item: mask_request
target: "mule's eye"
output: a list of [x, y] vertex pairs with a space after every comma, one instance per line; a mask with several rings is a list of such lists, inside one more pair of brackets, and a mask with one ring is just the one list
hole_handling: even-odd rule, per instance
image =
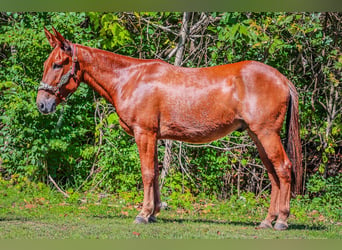
[[60, 64], [53, 63], [53, 69], [58, 69], [62, 68], [62, 65]]

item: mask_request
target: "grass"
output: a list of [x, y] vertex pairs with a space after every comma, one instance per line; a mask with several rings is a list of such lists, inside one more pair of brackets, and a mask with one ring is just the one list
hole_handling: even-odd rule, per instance
[[[210, 202], [206, 200], [194, 204], [188, 209], [171, 206], [161, 212], [157, 223], [145, 225], [136, 225], [132, 223], [140, 208], [139, 204], [134, 203], [115, 197], [110, 197], [98, 202], [96, 196], [87, 195], [89, 203], [82, 203], [64, 198], [59, 194], [43, 185], [30, 183], [19, 185], [2, 181], [0, 185], [0, 196], [3, 197], [0, 202], [0, 239], [138, 239], [269, 239], [342, 239], [341, 222], [335, 218], [325, 216], [316, 210], [307, 211], [307, 215], [302, 218], [291, 215], [289, 222], [290, 227], [287, 231], [261, 230], [256, 229], [257, 224], [266, 214], [267, 208], [263, 205], [267, 202], [256, 202], [254, 198], [250, 200], [255, 204], [244, 206], [247, 202], [238, 200], [225, 202]], [[298, 205], [292, 209], [301, 209]]]

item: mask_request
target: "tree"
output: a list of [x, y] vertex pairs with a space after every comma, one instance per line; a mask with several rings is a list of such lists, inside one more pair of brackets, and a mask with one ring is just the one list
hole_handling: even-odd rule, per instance
[[[129, 191], [141, 186], [138, 161], [138, 153], [133, 140], [120, 129], [114, 108], [83, 85], [70, 99], [63, 112], [59, 111], [51, 117], [40, 116], [35, 106], [36, 89], [41, 79], [43, 64], [51, 49], [44, 36], [43, 27], [53, 25], [70, 41], [138, 58], [158, 58], [173, 64], [189, 67], [204, 67], [246, 60], [257, 60], [273, 66], [295, 83], [300, 96], [300, 112], [301, 134], [304, 152], [305, 183], [310, 183], [310, 190], [314, 190], [311, 180], [340, 176], [342, 163], [341, 71], [342, 67], [341, 42], [341, 13], [262, 13], [178, 12], [62, 13], [8, 13], [0, 12], [0, 171], [7, 179], [14, 173], [40, 181], [48, 181], [49, 174], [59, 186], [80, 188], [84, 190], [98, 189], [110, 192]], [[235, 132], [233, 134], [207, 145], [193, 145], [174, 143], [170, 151], [172, 159], [163, 190], [166, 196], [174, 192], [189, 192], [195, 195], [202, 193], [224, 199], [233, 194], [249, 191], [261, 196], [269, 187], [266, 171], [260, 161], [255, 147], [245, 133]], [[165, 143], [160, 147], [160, 162], [164, 161]]]

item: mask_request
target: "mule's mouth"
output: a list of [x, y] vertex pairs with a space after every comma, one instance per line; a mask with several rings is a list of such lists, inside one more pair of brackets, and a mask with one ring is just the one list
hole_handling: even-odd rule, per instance
[[37, 94], [37, 98], [36, 101], [37, 107], [40, 112], [41, 113], [45, 115], [53, 113], [56, 111], [56, 107], [58, 104], [59, 103], [58, 100], [55, 95], [53, 95], [47, 91], [41, 90], [39, 90]]
[[54, 102], [46, 102], [42, 101], [44, 102], [37, 102], [37, 105], [38, 109], [42, 114], [47, 115], [55, 112], [56, 110], [56, 103]]

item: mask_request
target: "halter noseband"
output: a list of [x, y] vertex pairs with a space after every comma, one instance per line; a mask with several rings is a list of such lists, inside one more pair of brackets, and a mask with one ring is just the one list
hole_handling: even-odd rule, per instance
[[73, 45], [72, 66], [71, 66], [69, 71], [61, 77], [61, 78], [57, 86], [52, 86], [48, 84], [41, 81], [39, 87], [38, 86], [38, 91], [40, 90], [44, 90], [52, 92], [55, 96], [57, 96], [63, 100], [64, 101], [66, 101], [71, 94], [70, 93], [67, 97], [63, 97], [60, 92], [60, 88], [64, 85], [68, 83], [71, 78], [73, 78], [76, 80], [77, 80], [76, 69], [76, 64], [78, 63], [77, 56], [77, 49], [75, 44], [73, 44]]

